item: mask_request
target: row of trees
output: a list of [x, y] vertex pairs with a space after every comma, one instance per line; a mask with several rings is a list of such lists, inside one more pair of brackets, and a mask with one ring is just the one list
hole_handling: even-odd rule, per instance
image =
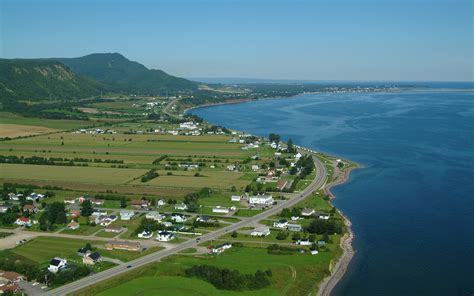
[[60, 202], [55, 202], [45, 205], [44, 211], [39, 219], [39, 228], [42, 230], [52, 230], [55, 228], [55, 224], [65, 224], [67, 221], [65, 207], [64, 203]]
[[271, 284], [270, 277], [273, 275], [270, 269], [266, 271], [257, 270], [254, 275], [248, 274], [242, 274], [237, 270], [232, 270], [225, 268], [221, 269], [221, 268], [209, 265], [195, 265], [185, 271], [187, 277], [196, 277], [204, 280], [210, 283], [219, 289], [240, 291], [245, 290], [255, 290], [265, 288]]

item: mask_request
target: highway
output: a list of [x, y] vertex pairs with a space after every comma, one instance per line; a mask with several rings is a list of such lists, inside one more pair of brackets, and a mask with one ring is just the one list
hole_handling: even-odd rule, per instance
[[283, 208], [291, 207], [307, 197], [313, 192], [323, 187], [327, 178], [327, 172], [325, 167], [317, 158], [313, 157], [315, 164], [316, 176], [312, 183], [303, 190], [288, 200], [278, 202], [278, 204], [263, 212], [257, 215], [207, 234], [200, 236], [199, 241], [192, 239], [182, 243], [178, 244], [172, 248], [159, 251], [128, 262], [96, 274], [93, 274], [79, 280], [49, 291], [45, 291], [44, 295], [65, 295], [82, 289], [121, 274], [143, 266], [149, 263], [161, 260], [163, 258], [179, 252], [185, 249], [194, 247], [203, 242], [213, 240], [227, 233], [252, 224], [276, 214], [280, 213]]

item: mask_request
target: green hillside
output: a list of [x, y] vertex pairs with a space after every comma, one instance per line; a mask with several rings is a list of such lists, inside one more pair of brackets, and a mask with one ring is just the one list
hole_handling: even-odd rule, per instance
[[2, 101], [11, 100], [28, 100], [32, 101], [39, 100], [52, 100], [56, 99], [67, 100], [87, 97], [99, 94], [106, 89], [104, 85], [98, 81], [78, 75], [65, 65], [56, 61], [46, 60], [24, 59], [0, 59], [0, 98]]
[[110, 86], [112, 90], [116, 91], [154, 95], [167, 92], [180, 92], [193, 90], [197, 89], [198, 84], [185, 79], [172, 76], [160, 70], [151, 70], [139, 63], [129, 60], [120, 54], [116, 53], [104, 53], [102, 54], [92, 54], [77, 58], [55, 58], [55, 60], [65, 64], [77, 73], [94, 79]]

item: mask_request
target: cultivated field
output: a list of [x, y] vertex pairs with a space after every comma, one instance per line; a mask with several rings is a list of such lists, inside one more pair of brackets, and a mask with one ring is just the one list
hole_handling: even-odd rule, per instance
[[0, 138], [7, 138], [5, 137], [11, 138], [27, 136], [42, 134], [49, 133], [57, 131], [57, 130], [49, 128], [36, 126], [27, 125], [11, 124], [0, 124]]

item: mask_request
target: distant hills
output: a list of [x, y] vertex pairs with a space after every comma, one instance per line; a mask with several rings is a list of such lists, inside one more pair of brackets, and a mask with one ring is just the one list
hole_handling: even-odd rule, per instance
[[83, 57], [75, 58], [56, 58], [51, 60], [58, 61], [70, 67], [74, 72], [94, 79], [100, 82], [107, 84], [112, 90], [133, 93], [156, 94], [163, 93], [169, 91], [187, 91], [197, 89], [198, 84], [183, 78], [179, 78], [168, 74], [161, 70], [157, 70], [149, 69], [140, 63], [129, 60], [119, 53], [105, 53], [103, 54], [91, 54]]
[[99, 95], [103, 92], [113, 92], [156, 95], [160, 94], [192, 91], [198, 89], [198, 83], [172, 76], [160, 70], [151, 70], [139, 63], [132, 61], [117, 53], [106, 53], [102, 54], [93, 54], [77, 58], [24, 59], [0, 59], [0, 100], [40, 100], [55, 99], [68, 100]]

